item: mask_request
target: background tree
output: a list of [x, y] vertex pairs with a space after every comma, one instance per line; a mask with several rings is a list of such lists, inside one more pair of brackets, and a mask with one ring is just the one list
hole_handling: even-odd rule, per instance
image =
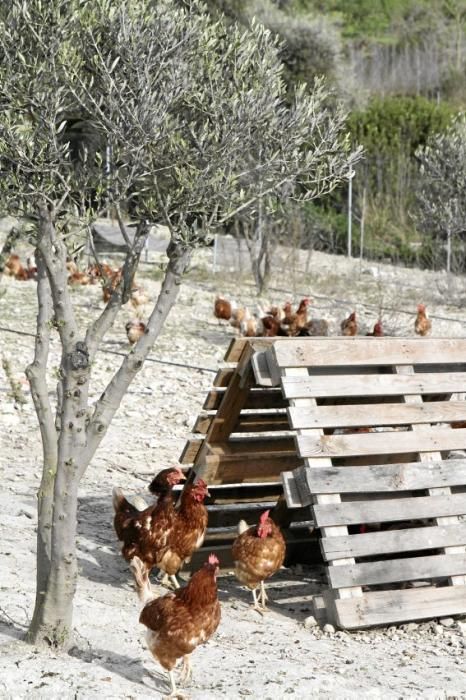
[[424, 147], [417, 149], [416, 156], [420, 164], [415, 213], [418, 224], [421, 230], [432, 235], [438, 248], [446, 242], [446, 261], [443, 255], [437, 257], [445, 261], [446, 268], [449, 273], [452, 266], [452, 253], [454, 237], [466, 233], [466, 118], [462, 114], [446, 132], [432, 136]]
[[[34, 359], [27, 371], [42, 438], [43, 473], [38, 495], [37, 588], [35, 609], [27, 638], [64, 648], [70, 640], [77, 573], [75, 540], [78, 485], [128, 388], [149, 353], [176, 298], [194, 247], [207, 243], [212, 231], [242, 211], [252, 212], [260, 200], [266, 212], [273, 197], [305, 199], [332, 188], [358, 158], [342, 133], [343, 114], [318, 116], [323, 108], [324, 87], [309, 96], [299, 87], [290, 103], [283, 80], [277, 44], [266, 30], [255, 24], [247, 30], [212, 22], [199, 2], [108, 0], [29, 0], [14, 0], [0, 11], [0, 194], [6, 211], [32, 221], [36, 248], [38, 311]], [[164, 278], [144, 335], [126, 357], [95, 404], [88, 401], [93, 361], [104, 337], [128, 299], [141, 252], [149, 231], [149, 221], [165, 223], [171, 233]], [[115, 211], [127, 246], [121, 282], [101, 314], [86, 328], [80, 325], [68, 287], [66, 263], [70, 245], [70, 225], [85, 231], [101, 211], [110, 207]], [[52, 406], [47, 381], [50, 334], [58, 330], [62, 351], [55, 402]], [[123, 213], [130, 206], [136, 224], [131, 236], [123, 224]], [[87, 125], [77, 142], [72, 133], [76, 124]]]

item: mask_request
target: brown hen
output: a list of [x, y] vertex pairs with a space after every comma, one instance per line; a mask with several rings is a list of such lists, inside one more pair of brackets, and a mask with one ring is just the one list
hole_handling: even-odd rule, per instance
[[423, 337], [427, 335], [431, 330], [432, 324], [431, 320], [427, 317], [426, 306], [423, 304], [418, 304], [417, 309], [417, 315], [415, 320], [414, 327], [415, 333]]
[[204, 502], [205, 497], [209, 494], [206, 483], [201, 478], [194, 484], [188, 484], [183, 491], [181, 498], [179, 509], [175, 511], [175, 515], [172, 526], [168, 534], [165, 545], [157, 553], [157, 567], [166, 574], [162, 582], [163, 584], [169, 576], [175, 586], [179, 586], [176, 575], [185, 562], [189, 562], [193, 553], [202, 546], [207, 528], [208, 514]]
[[356, 312], [352, 312], [349, 317], [343, 320], [340, 325], [343, 336], [356, 336], [358, 331], [358, 326], [356, 318]]
[[[238, 528], [239, 534], [232, 545], [232, 552], [235, 568], [235, 574], [239, 581], [253, 591], [254, 609], [262, 614], [266, 609], [266, 603], [267, 597], [264, 584], [264, 580], [271, 577], [282, 565], [284, 560], [286, 547], [284, 538], [279, 528], [269, 516], [270, 511], [266, 510], [260, 517], [259, 525], [247, 528], [245, 521], [240, 521]], [[256, 590], [260, 586], [260, 602], [257, 597]]]
[[173, 526], [175, 518], [175, 510], [172, 497], [173, 486], [179, 483], [184, 476], [179, 468], [173, 468], [165, 471], [165, 488], [164, 493], [160, 495], [156, 503], [140, 511], [126, 499], [120, 488], [113, 488], [114, 527], [119, 540], [123, 542], [122, 555], [128, 562], [136, 555], [142, 560], [148, 572], [157, 564], [157, 555], [166, 546], [169, 534]]
[[168, 697], [175, 698], [186, 697], [177, 692], [173, 670], [179, 658], [184, 658], [181, 679], [182, 684], [190, 679], [192, 673], [190, 655], [198, 645], [206, 643], [216, 630], [220, 621], [221, 613], [216, 581], [219, 561], [212, 553], [202, 568], [195, 572], [186, 586], [162, 597], [156, 597], [151, 589], [147, 572], [142, 562], [136, 556], [130, 564], [134, 577], [139, 598], [143, 605], [139, 621], [147, 627], [146, 638], [149, 649], [154, 657], [169, 674], [171, 685], [171, 693]]

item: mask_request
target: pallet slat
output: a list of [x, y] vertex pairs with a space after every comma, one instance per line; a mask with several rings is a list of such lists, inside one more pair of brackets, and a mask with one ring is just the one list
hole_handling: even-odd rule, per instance
[[282, 380], [283, 395], [288, 399], [302, 398], [341, 397], [396, 396], [419, 394], [444, 394], [466, 391], [466, 373], [453, 373], [418, 373], [408, 376], [384, 374], [362, 375], [325, 375], [305, 377], [298, 381], [291, 377]]
[[362, 433], [345, 435], [315, 436], [297, 436], [296, 440], [299, 457], [316, 457], [320, 456], [337, 457], [410, 453], [437, 451], [446, 451], [466, 448], [466, 429], [449, 430], [441, 427], [424, 428], [422, 432], [398, 431], [371, 433]]
[[326, 561], [331, 561], [349, 556], [361, 557], [418, 551], [440, 548], [449, 545], [458, 546], [466, 543], [466, 523], [460, 523], [451, 525], [418, 527], [406, 529], [384, 531], [350, 535], [343, 537], [326, 538], [321, 540], [321, 548], [323, 556]]
[[282, 455], [266, 457], [244, 455], [240, 457], [231, 456], [213, 455], [206, 457], [204, 464], [199, 467], [193, 466], [195, 473], [204, 478], [209, 485], [214, 484], [242, 482], [257, 482], [270, 481], [275, 482], [282, 472], [291, 470], [302, 465], [303, 461], [294, 454], [289, 456]]
[[466, 460], [454, 459], [442, 461], [436, 460], [423, 463], [418, 462], [395, 464], [373, 465], [353, 467], [334, 467], [302, 470], [307, 483], [309, 492], [320, 493], [357, 493], [407, 491], [425, 489], [444, 486], [458, 486], [466, 484]]
[[[275, 389], [251, 389], [248, 394], [246, 401], [242, 409], [269, 409], [286, 408], [288, 404], [282, 395], [280, 389]], [[220, 406], [222, 400], [226, 390], [218, 389], [214, 389], [207, 393], [206, 399], [202, 408], [205, 410], [217, 410]]]
[[455, 554], [439, 554], [427, 556], [420, 556], [398, 559], [393, 559], [342, 566], [331, 565], [327, 569], [329, 580], [333, 588], [338, 588], [357, 585], [373, 585], [436, 578], [444, 578], [449, 576], [466, 574], [466, 554], [462, 553]]
[[273, 346], [273, 351], [277, 365], [282, 368], [349, 365], [353, 366], [374, 364], [379, 366], [382, 360], [385, 365], [411, 365], [415, 364], [438, 363], [438, 358], [442, 357], [442, 363], [463, 363], [466, 356], [466, 339], [445, 339], [369, 338], [355, 337], [353, 338], [337, 338], [327, 339], [315, 338], [296, 342], [294, 339], [279, 339]]
[[316, 427], [323, 428], [341, 428], [403, 425], [419, 423], [437, 423], [459, 421], [466, 421], [466, 401], [436, 401], [419, 404], [391, 403], [350, 405], [318, 406], [313, 409], [298, 408], [292, 407], [288, 409], [290, 425], [295, 429], [300, 429]]
[[394, 623], [466, 613], [466, 585], [440, 587], [425, 587], [401, 590], [378, 591], [366, 592], [363, 597], [356, 599], [336, 599], [334, 603], [336, 611], [336, 621], [339, 626], [346, 629]]
[[398, 499], [355, 501], [339, 503], [331, 505], [315, 505], [313, 509], [317, 527], [326, 527], [336, 525], [351, 524], [393, 522], [407, 520], [417, 520], [445, 516], [462, 515], [466, 514], [466, 493], [426, 496]]
[[[265, 432], [290, 431], [287, 415], [283, 411], [279, 413], [263, 412], [246, 413], [241, 414], [233, 429], [233, 433], [248, 433]], [[193, 432], [202, 434], [206, 434], [213, 420], [213, 415], [200, 414], [198, 417], [193, 428]]]

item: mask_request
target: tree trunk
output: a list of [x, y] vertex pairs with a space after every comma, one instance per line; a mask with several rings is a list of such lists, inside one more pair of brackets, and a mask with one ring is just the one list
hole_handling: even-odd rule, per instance
[[[36, 644], [47, 644], [55, 648], [66, 649], [72, 641], [72, 614], [78, 574], [76, 547], [78, 488], [80, 480], [105, 434], [130, 384], [142, 366], [178, 296], [182, 276], [190, 260], [191, 250], [180, 244], [171, 243], [167, 252], [169, 260], [161, 291], [147, 325], [147, 331], [125, 359], [94, 408], [93, 416], [89, 421], [88, 394], [90, 375], [90, 361], [103, 335], [102, 328], [107, 328], [115, 315], [114, 303], [110, 302], [102, 314], [99, 324], [90, 326], [85, 342], [78, 340], [79, 334], [66, 284], [66, 252], [56, 237], [50, 216], [44, 211], [41, 239], [38, 249], [38, 286], [39, 308], [35, 358], [28, 371], [44, 448], [44, 467], [38, 502], [39, 518], [37, 540], [37, 587], [35, 609], [26, 640]], [[53, 300], [53, 322], [59, 331], [63, 351], [60, 370], [59, 397], [55, 425], [49, 404], [45, 376], [48, 354], [48, 334], [51, 324]], [[132, 279], [128, 269], [128, 280]]]
[[[59, 464], [54, 486], [53, 501], [53, 514], [50, 526], [51, 532], [51, 556], [50, 563], [44, 552], [38, 552], [36, 605], [27, 636], [28, 641], [38, 644], [44, 643], [55, 648], [66, 649], [71, 642], [73, 602], [77, 580], [76, 537], [77, 515], [77, 490], [78, 484], [71, 470]], [[50, 510], [41, 510], [39, 514], [39, 529], [49, 528]], [[40, 540], [38, 535], [38, 545]]]

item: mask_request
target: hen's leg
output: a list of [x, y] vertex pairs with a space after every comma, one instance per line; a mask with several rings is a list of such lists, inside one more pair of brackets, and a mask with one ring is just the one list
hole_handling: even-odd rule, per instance
[[266, 609], [266, 602], [268, 599], [265, 588], [264, 581], [261, 581], [260, 586], [261, 586], [261, 590], [260, 597], [261, 604], [264, 610]]
[[171, 686], [171, 692], [168, 696], [164, 696], [164, 700], [184, 700], [188, 697], [176, 689], [174, 671], [169, 671], [169, 674]]
[[180, 585], [176, 576], [177, 575], [170, 575], [170, 577], [169, 577], [175, 589], [181, 588], [180, 587]]
[[169, 577], [167, 573], [164, 573], [162, 578], [158, 581], [160, 585], [166, 587], [170, 587]]
[[254, 603], [253, 609], [260, 613], [262, 616], [264, 612], [264, 611], [258, 600], [256, 592], [256, 589], [253, 589], [252, 592]]
[[191, 679], [192, 673], [192, 668], [191, 664], [190, 655], [185, 655], [183, 658], [183, 664], [181, 673], [180, 678], [181, 683], [185, 684]]

